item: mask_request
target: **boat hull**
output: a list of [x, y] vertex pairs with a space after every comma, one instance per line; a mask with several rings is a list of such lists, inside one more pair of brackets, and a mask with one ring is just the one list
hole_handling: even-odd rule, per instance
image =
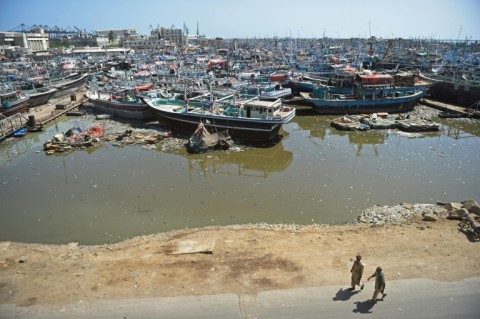
[[309, 99], [309, 102], [313, 104], [312, 107], [315, 112], [319, 114], [330, 114], [334, 115], [351, 114], [368, 114], [381, 112], [394, 113], [401, 113], [411, 111], [426, 92], [421, 91], [411, 95], [403, 97], [387, 98], [372, 100], [333, 100]]
[[466, 107], [470, 107], [476, 102], [480, 100], [480, 86], [478, 85], [467, 86], [462, 84], [463, 85], [457, 85], [456, 87], [454, 83], [444, 82], [438, 82], [432, 84], [429, 90], [430, 97], [436, 100]]
[[45, 104], [50, 100], [57, 91], [57, 89], [50, 89], [50, 90], [43, 92], [36, 92], [31, 94], [27, 93], [27, 94], [30, 98], [29, 103], [29, 107], [33, 107]]
[[153, 117], [150, 108], [147, 104], [140, 100], [132, 101], [127, 102], [127, 101], [112, 99], [111, 98], [110, 94], [100, 93], [96, 91], [87, 91], [85, 95], [93, 105], [93, 110], [95, 113], [106, 114], [113, 116], [127, 119], [144, 120], [152, 119]]
[[27, 111], [29, 103], [29, 100], [30, 99], [26, 98], [16, 103], [10, 107], [1, 107], [0, 110], [0, 114], [5, 115], [3, 116], [8, 117], [13, 115], [17, 113], [22, 113]]
[[245, 142], [267, 142], [277, 137], [282, 124], [282, 122], [275, 123], [262, 121], [253, 121], [248, 118], [237, 118], [205, 116], [200, 114], [188, 113], [178, 113], [170, 112], [154, 108], [151, 108], [154, 118], [174, 129], [191, 135], [197, 128], [200, 123], [204, 123], [205, 127], [211, 132], [227, 131], [232, 138], [241, 140]]
[[110, 115], [122, 118], [130, 119], [145, 120], [152, 119], [152, 112], [146, 104], [138, 104], [118, 103], [100, 100], [91, 100], [94, 107], [94, 111], [97, 113], [110, 114]]
[[86, 82], [88, 78], [89, 74], [85, 73], [77, 77], [64, 80], [57, 83], [52, 83], [52, 85], [51, 86], [57, 90], [53, 96], [53, 98], [58, 98], [66, 96], [69, 94], [74, 92], [81, 88]]

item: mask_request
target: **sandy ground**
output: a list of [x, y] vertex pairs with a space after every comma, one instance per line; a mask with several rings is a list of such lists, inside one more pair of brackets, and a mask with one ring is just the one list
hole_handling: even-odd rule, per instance
[[377, 265], [382, 265], [388, 282], [399, 279], [428, 278], [444, 281], [451, 281], [480, 275], [480, 243], [458, 226], [458, 221], [443, 219], [435, 222], [415, 221], [406, 225], [369, 227], [365, 226], [305, 227], [297, 230], [287, 229], [268, 230], [255, 228], [227, 227], [214, 227], [179, 231], [142, 237], [111, 245], [91, 246], [79, 246], [75, 243], [64, 245], [47, 245], [6, 242], [0, 243], [0, 303], [21, 306], [29, 306], [37, 304], [54, 305], [104, 299], [115, 299], [218, 294], [223, 293], [253, 294], [266, 290], [341, 284], [349, 285], [351, 264], [355, 255], [361, 253], [366, 264], [364, 279], [372, 273]]

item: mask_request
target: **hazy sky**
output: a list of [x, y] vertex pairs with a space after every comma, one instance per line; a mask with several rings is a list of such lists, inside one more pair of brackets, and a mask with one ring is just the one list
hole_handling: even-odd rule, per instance
[[364, 37], [373, 36], [387, 38], [401, 37], [405, 38], [466, 39], [480, 40], [480, 0], [338, 0], [189, 0], [42, 0], [0, 0], [0, 31], [10, 31], [23, 23], [28, 26], [39, 25], [57, 26], [63, 28], [77, 27], [88, 31], [110, 29], [135, 29], [142, 34], [148, 34], [151, 26], [183, 28], [184, 22], [188, 28], [190, 36], [196, 34], [198, 21], [200, 34], [204, 34], [208, 37], [221, 37], [225, 38], [242, 37], [323, 37]]

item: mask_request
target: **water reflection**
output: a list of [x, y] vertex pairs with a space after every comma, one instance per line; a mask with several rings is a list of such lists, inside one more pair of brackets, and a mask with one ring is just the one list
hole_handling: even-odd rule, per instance
[[458, 139], [476, 137], [480, 136], [480, 129], [479, 120], [459, 118], [455, 119], [448, 119], [438, 118], [434, 120], [442, 124], [442, 134], [444, 134], [451, 138]]
[[5, 167], [12, 164], [20, 157], [28, 153], [31, 149], [35, 142], [34, 135], [28, 134], [21, 138], [12, 138], [5, 141], [1, 143], [0, 148], [0, 167]]
[[201, 171], [201, 175], [206, 177], [212, 174], [216, 174], [234, 176], [255, 177], [266, 178], [273, 172], [281, 172], [288, 168], [293, 159], [293, 153], [284, 149], [283, 143], [280, 142], [269, 148], [252, 148], [236, 150], [222, 151], [216, 151], [203, 154], [187, 154], [183, 151], [176, 151], [175, 153], [184, 156], [188, 163], [189, 174], [190, 180]]

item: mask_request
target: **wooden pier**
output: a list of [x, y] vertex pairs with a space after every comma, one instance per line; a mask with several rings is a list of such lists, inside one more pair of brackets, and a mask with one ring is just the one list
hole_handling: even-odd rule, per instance
[[0, 141], [1, 141], [10, 136], [18, 130], [26, 127], [29, 119], [20, 113], [18, 113], [11, 116], [7, 117], [0, 115]]
[[457, 114], [466, 117], [480, 118], [480, 114], [479, 103], [480, 101], [469, 107], [463, 107], [445, 103], [424, 98], [419, 102], [425, 105], [438, 109], [447, 113]]
[[87, 99], [84, 96], [77, 100], [77, 95], [70, 95], [70, 100], [64, 99], [58, 102], [54, 105], [50, 105], [39, 112], [32, 112], [29, 116], [29, 124], [28, 129], [31, 131], [43, 131], [44, 127], [45, 126], [61, 117], [66, 115], [76, 109], [82, 106]]

